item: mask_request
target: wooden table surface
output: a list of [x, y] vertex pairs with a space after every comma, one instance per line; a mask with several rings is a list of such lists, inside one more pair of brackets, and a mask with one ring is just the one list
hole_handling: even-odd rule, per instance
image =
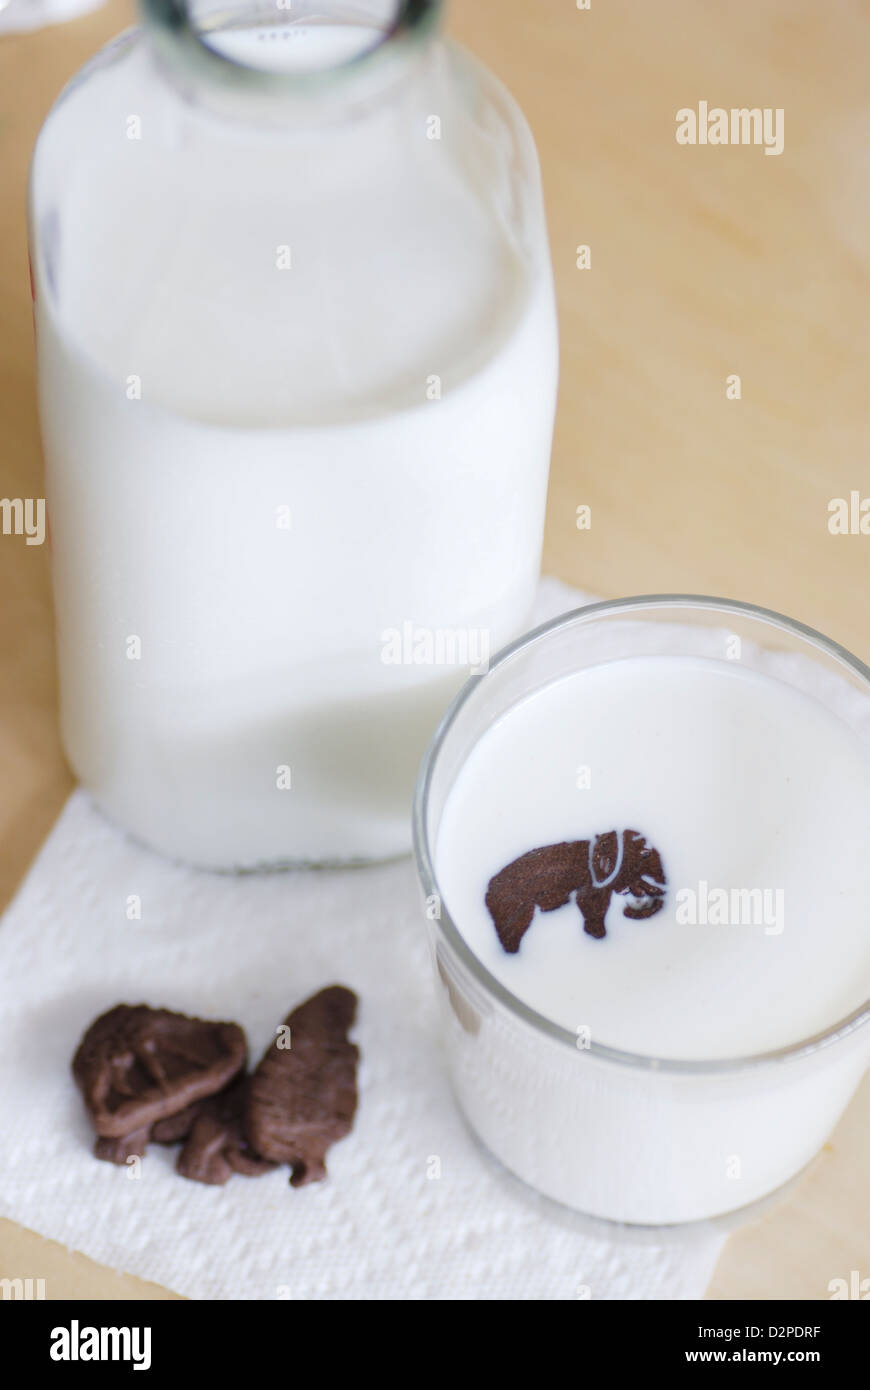
[[[567, 0], [454, 0], [449, 27], [507, 83], [528, 114], [541, 152], [561, 316], [562, 378], [550, 497], [545, 568], [602, 596], [670, 590], [718, 593], [776, 608], [820, 628], [870, 661], [867, 613], [870, 536], [829, 534], [828, 502], [856, 490], [869, 497], [867, 364], [870, 359], [870, 179], [865, 151], [870, 130], [867, 76], [870, 12], [857, 0], [737, 0], [727, 7], [709, 0], [592, 0], [588, 11]], [[102, 42], [132, 21], [131, 0], [112, 0], [96, 14], [30, 35], [0, 37], [0, 422], [0, 496], [42, 496], [26, 260], [24, 201], [27, 163], [39, 125], [62, 84]], [[16, 537], [0, 537], [0, 905], [7, 903], [72, 786], [57, 740], [48, 554]], [[823, 1153], [797, 1188], [762, 1219], [730, 1237], [707, 1296], [826, 1299], [830, 1279], [870, 1270], [870, 1078]], [[46, 1277], [49, 1297], [134, 1298], [174, 1296], [102, 1268], [7, 1222], [0, 1222], [0, 1277]], [[756, 146], [681, 146], [675, 139], [675, 113], [704, 101], [711, 106], [783, 108], [785, 150], [772, 157]], [[576, 508], [592, 507], [592, 529], [577, 530]], [[741, 399], [725, 397], [730, 373], [741, 377]], [[590, 246], [591, 268], [577, 269], [577, 246]]]

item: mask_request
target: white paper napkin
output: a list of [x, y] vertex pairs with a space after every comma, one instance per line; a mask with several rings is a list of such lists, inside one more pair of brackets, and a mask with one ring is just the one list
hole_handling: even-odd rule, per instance
[[[434, 989], [414, 869], [410, 860], [374, 868], [231, 877], [197, 872], [168, 862], [137, 846], [103, 820], [81, 790], [72, 796], [0, 926], [0, 1213], [98, 1261], [200, 1299], [682, 1299], [702, 1295], [725, 1236], [719, 1227], [701, 1226], [659, 1235], [611, 1227], [571, 1213], [532, 1193], [480, 1151], [454, 1106], [439, 1051]], [[329, 1180], [295, 1191], [284, 1168], [258, 1180], [234, 1176], [224, 1188], [208, 1188], [175, 1175], [175, 1150], [151, 1146], [138, 1176], [92, 1157], [93, 1136], [68, 1068], [76, 1044], [92, 1018], [117, 1002], [144, 1002], [202, 1016], [238, 1020], [257, 1059], [291, 1006], [332, 981], [348, 984], [362, 999], [355, 1037], [361, 1047], [360, 1106], [355, 1129], [327, 1157]], [[542, 583], [538, 619], [584, 602], [583, 596], [555, 581]], [[141, 900], [141, 920], [127, 919], [127, 903], [135, 895]]]

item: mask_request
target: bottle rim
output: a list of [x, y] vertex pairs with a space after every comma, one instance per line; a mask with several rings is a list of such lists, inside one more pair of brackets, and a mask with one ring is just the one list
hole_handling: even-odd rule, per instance
[[[245, 8], [229, 6], [220, 14], [224, 22], [210, 26], [197, 23], [190, 0], [139, 0], [145, 26], [164, 53], [170, 51], [174, 59], [203, 77], [225, 87], [273, 96], [301, 94], [348, 82], [382, 68], [388, 55], [394, 58], [411, 53], [439, 26], [444, 0], [398, 0], [394, 17], [381, 31], [373, 44], [334, 64], [309, 70], [283, 71], [252, 66], [223, 52], [209, 42], [209, 34], [231, 26], [225, 21], [245, 14]], [[276, 10], [275, 5], [261, 6], [250, 4], [250, 22], [253, 27], [278, 13], [286, 15], [290, 24], [295, 21], [292, 9]], [[305, 17], [299, 15], [295, 22], [302, 22]]]

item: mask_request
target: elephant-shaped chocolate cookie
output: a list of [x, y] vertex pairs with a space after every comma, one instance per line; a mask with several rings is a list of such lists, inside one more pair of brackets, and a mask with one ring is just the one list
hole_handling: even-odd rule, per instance
[[573, 896], [583, 918], [584, 931], [597, 939], [606, 936], [605, 918], [613, 893], [629, 898], [622, 915], [635, 920], [651, 917], [663, 907], [667, 881], [660, 854], [640, 832], [628, 829], [596, 835], [593, 839], [564, 842], [534, 849], [511, 862], [490, 879], [485, 900], [504, 951], [516, 954], [537, 908], [546, 913], [566, 905]]

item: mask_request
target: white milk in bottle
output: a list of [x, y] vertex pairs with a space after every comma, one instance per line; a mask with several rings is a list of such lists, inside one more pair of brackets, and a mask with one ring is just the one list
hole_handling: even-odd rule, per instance
[[431, 32], [431, 4], [400, 5], [405, 20], [385, 34], [377, 4], [369, 28], [341, 23], [342, 5], [317, 7], [336, 22], [305, 22], [305, 7], [198, 32], [189, 6], [181, 32], [167, 28], [156, 0], [144, 32], [118, 39], [71, 84], [47, 120], [34, 155], [31, 214], [41, 409], [55, 586], [64, 742], [73, 768], [107, 814], [154, 848], [211, 868], [383, 858], [407, 850], [414, 770], [439, 715], [467, 672], [526, 625], [538, 572], [557, 372], [553, 295], [535, 152], [521, 114], [493, 78]]

